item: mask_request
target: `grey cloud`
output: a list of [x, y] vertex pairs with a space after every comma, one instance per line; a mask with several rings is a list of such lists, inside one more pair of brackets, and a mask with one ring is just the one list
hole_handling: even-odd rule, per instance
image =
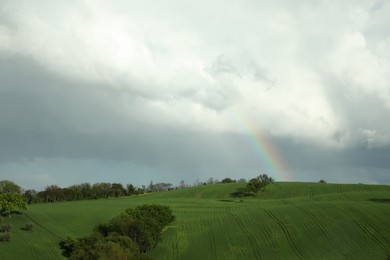
[[[60, 7], [50, 2], [38, 4], [8, 0], [0, 9], [0, 57], [0, 177], [6, 174], [6, 165], [12, 162], [28, 174], [22, 163], [27, 160], [33, 164], [42, 159], [48, 160], [48, 171], [56, 172], [54, 160], [95, 162], [100, 165], [105, 162], [128, 165], [116, 168], [124, 175], [126, 171], [142, 169], [150, 175], [193, 179], [211, 177], [251, 177], [269, 169], [246, 142], [248, 129], [237, 130], [232, 114], [239, 113], [254, 119], [253, 125], [260, 125], [281, 153], [293, 178], [300, 180], [315, 180], [325, 178], [336, 182], [362, 180], [372, 182], [388, 182], [390, 132], [388, 84], [389, 39], [389, 2], [374, 2], [315, 3], [310, 1], [288, 2], [262, 2], [256, 1], [227, 3], [220, 1], [211, 3], [171, 1], [162, 3], [119, 1], [115, 3], [100, 1], [93, 4], [77, 1], [62, 3]], [[86, 174], [92, 178], [95, 166]]]

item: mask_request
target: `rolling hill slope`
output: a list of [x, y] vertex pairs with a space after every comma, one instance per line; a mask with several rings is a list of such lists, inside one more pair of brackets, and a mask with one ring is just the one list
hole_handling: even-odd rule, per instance
[[[176, 216], [176, 221], [164, 232], [162, 242], [148, 254], [156, 259], [385, 259], [390, 250], [390, 186], [384, 185], [298, 183], [278, 183], [271, 184], [268, 190], [256, 198], [244, 198], [242, 202], [237, 198], [231, 197], [230, 193], [245, 184], [217, 184], [127, 198], [30, 205], [27, 211], [8, 220], [14, 225], [12, 241], [8, 243], [0, 243], [0, 259], [61, 259], [61, 253], [57, 244], [67, 236], [78, 237], [89, 234], [96, 224], [106, 221], [119, 214], [127, 208], [146, 203], [156, 203], [170, 206]], [[30, 233], [20, 230], [21, 225], [30, 220], [36, 223], [34, 231]]]

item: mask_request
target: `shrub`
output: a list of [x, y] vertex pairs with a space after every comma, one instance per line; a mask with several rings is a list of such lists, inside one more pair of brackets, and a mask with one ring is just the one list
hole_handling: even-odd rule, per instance
[[322, 179], [318, 182], [321, 183], [328, 183], [324, 180]]
[[11, 225], [13, 224], [7, 223], [5, 224], [3, 224], [0, 229], [0, 232], [9, 232], [11, 231], [13, 226]]
[[126, 212], [112, 219], [108, 223], [100, 224], [94, 228], [94, 233], [88, 236], [74, 240], [68, 238], [60, 243], [61, 248], [64, 256], [70, 257], [72, 259], [149, 259], [143, 253], [147, 252], [156, 246], [160, 240], [161, 233], [164, 227], [169, 224], [174, 220], [171, 209], [167, 206], [157, 205], [142, 205], [132, 209], [127, 209]]
[[228, 178], [224, 178], [222, 181], [222, 183], [231, 183], [236, 182], [236, 181], [232, 179], [227, 177]]
[[31, 222], [27, 222], [27, 224], [26, 222], [22, 228], [22, 230], [28, 231], [32, 231], [34, 226], [35, 225]]
[[2, 232], [4, 233], [0, 233], [0, 242], [6, 242], [10, 241], [10, 240], [12, 236], [10, 232]]
[[74, 248], [77, 242], [73, 239], [69, 237], [67, 237], [67, 238], [59, 243], [60, 247], [62, 251], [62, 255], [69, 258], [74, 250]]

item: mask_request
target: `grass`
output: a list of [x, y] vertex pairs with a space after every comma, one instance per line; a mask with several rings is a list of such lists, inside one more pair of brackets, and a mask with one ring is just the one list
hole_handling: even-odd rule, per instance
[[[57, 243], [68, 236], [77, 237], [88, 235], [96, 224], [106, 221], [122, 212], [127, 208], [146, 203], [156, 203], [170, 206], [176, 216], [176, 221], [164, 231], [162, 242], [148, 254], [156, 259], [385, 259], [390, 250], [390, 186], [384, 185], [298, 183], [275, 183], [257, 198], [244, 198], [242, 202], [237, 198], [231, 197], [230, 193], [245, 184], [217, 184], [127, 198], [30, 205], [27, 211], [6, 220], [14, 225], [12, 242], [0, 243], [0, 259], [61, 259], [61, 254]], [[27, 232], [20, 229], [24, 224], [32, 220], [35, 224], [34, 232]]]

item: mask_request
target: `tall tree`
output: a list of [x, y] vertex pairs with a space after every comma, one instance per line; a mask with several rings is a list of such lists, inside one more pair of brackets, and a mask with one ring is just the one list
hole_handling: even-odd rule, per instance
[[126, 195], [126, 189], [124, 189], [123, 185], [119, 183], [112, 183], [111, 188], [111, 192], [112, 196], [117, 197]]
[[37, 191], [33, 189], [28, 189], [30, 190], [25, 190], [24, 192], [24, 196], [28, 204], [30, 204], [34, 202], [37, 198], [36, 199], [37, 193]]

